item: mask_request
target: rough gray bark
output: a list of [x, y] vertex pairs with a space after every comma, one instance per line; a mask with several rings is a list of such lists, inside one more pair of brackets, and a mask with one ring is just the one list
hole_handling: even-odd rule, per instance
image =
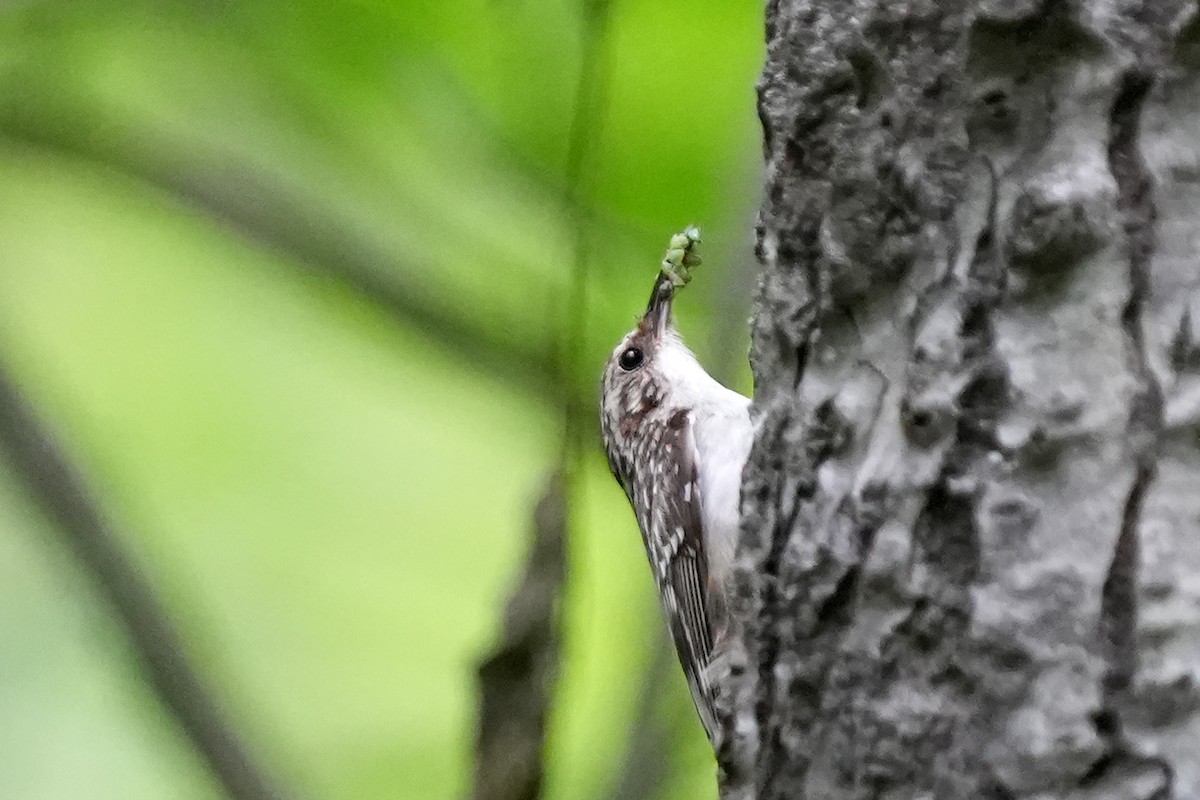
[[767, 169], [757, 242], [763, 269], [751, 347], [760, 430], [745, 474], [736, 607], [746, 624], [732, 654], [736, 675], [726, 744], [719, 755], [726, 798], [1200, 798], [1200, 95], [1200, 18], [1195, 0], [927, 0], [770, 0], [767, 10], [768, 56], [758, 91]]

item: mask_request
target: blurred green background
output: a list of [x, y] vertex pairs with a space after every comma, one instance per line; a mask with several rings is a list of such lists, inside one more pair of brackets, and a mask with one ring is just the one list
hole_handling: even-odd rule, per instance
[[[531, 505], [560, 448], [561, 423], [551, 366], [574, 258], [575, 224], [564, 170], [584, 39], [577, 0], [132, 2], [18, 0], [0, 4], [0, 355], [89, 482], [166, 603], [190, 653], [257, 754], [306, 798], [460, 798], [470, 785], [476, 663], [496, 637], [502, 605], [526, 549]], [[685, 337], [716, 371], [746, 389], [745, 322], [753, 273], [750, 243], [760, 161], [752, 89], [762, 54], [759, 1], [619, 0], [610, 9], [603, 102], [591, 107], [581, 205], [590, 218], [587, 341], [568, 390], [592, 403], [603, 359], [642, 307], [668, 235], [693, 222], [703, 228], [705, 267], [676, 308]], [[6, 465], [0, 466], [0, 798], [218, 798], [221, 792], [142, 679], [121, 629], [54, 527]], [[588, 427], [587, 475], [576, 500], [563, 668], [549, 741], [549, 797], [606, 798], [619, 778], [661, 624], [634, 521]], [[711, 795], [713, 765], [674, 662], [666, 692], [651, 696], [672, 737], [660, 797]]]

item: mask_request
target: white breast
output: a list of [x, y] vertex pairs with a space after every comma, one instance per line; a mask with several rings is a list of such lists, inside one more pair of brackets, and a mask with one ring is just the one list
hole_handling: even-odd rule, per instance
[[739, 524], [739, 500], [742, 470], [748, 456], [752, 438], [748, 399], [725, 389], [727, 396], [719, 398], [719, 402], [700, 406], [693, 412], [694, 435], [697, 451], [702, 520], [711, 578], [722, 583], [733, 563]]

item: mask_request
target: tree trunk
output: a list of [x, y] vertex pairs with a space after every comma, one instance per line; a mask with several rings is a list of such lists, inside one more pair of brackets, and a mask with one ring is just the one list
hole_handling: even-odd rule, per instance
[[1200, 128], [1200, 21], [1195, 0], [927, 0], [770, 0], [767, 11], [768, 56], [759, 87], [767, 182], [756, 239], [762, 267], [752, 350], [759, 429], [743, 484], [743, 526], [734, 604], [745, 628], [733, 644], [734, 688], [720, 760], [725, 798], [1200, 798]]

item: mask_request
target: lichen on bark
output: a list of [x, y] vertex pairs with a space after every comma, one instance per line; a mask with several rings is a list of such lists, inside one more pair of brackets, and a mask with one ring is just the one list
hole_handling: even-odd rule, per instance
[[719, 763], [725, 798], [1200, 797], [1200, 388], [1200, 13], [1194, 0], [891, 3], [883, 0], [772, 0], [767, 7], [767, 56], [758, 90], [766, 169], [757, 240], [762, 270], [751, 345], [758, 433], [743, 481], [743, 524], [733, 607], [743, 626], [728, 658], [735, 669]]

